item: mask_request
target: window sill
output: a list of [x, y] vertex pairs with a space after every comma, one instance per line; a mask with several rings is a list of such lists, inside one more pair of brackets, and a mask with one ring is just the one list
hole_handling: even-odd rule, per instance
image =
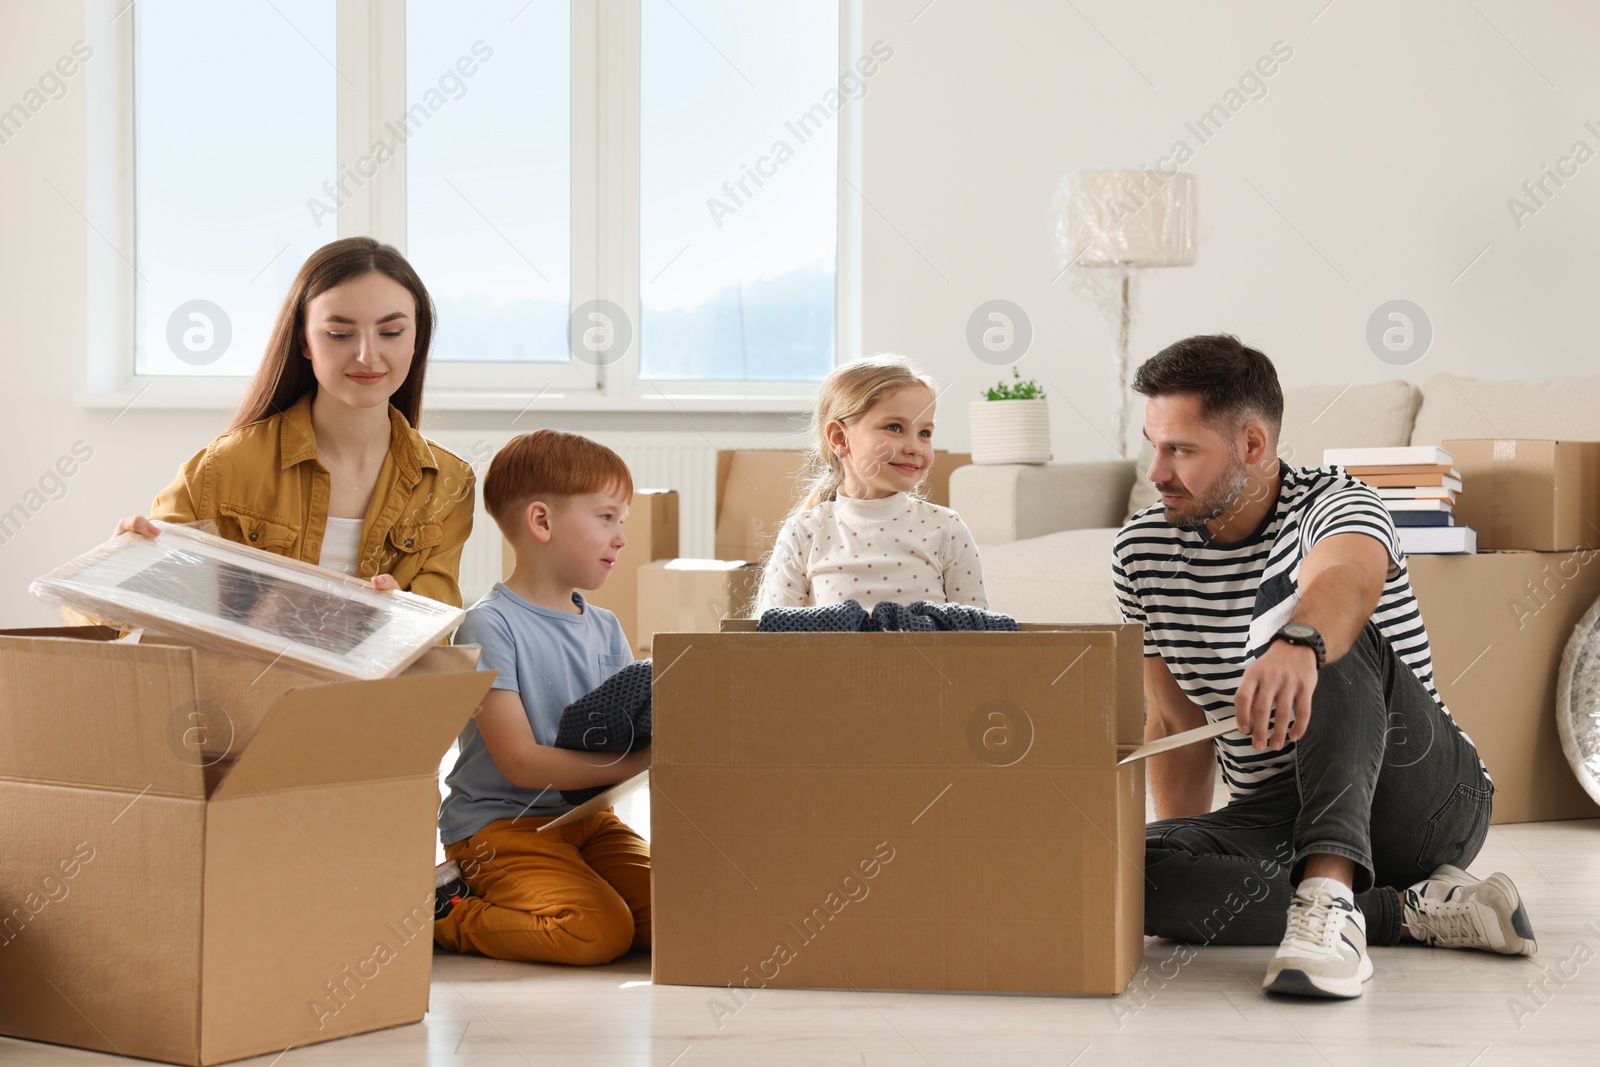
[[[534, 408], [547, 411], [611, 413], [655, 413], [798, 414], [810, 412], [813, 398], [806, 396], [760, 395], [681, 394], [659, 393], [637, 397], [605, 397], [573, 393], [483, 392], [450, 391], [425, 393], [423, 409], [431, 413], [476, 412], [520, 414]], [[232, 411], [239, 405], [241, 393], [163, 390], [152, 384], [133, 392], [77, 393], [73, 399], [74, 408], [115, 411], [117, 419], [130, 410], [155, 411], [191, 410]]]

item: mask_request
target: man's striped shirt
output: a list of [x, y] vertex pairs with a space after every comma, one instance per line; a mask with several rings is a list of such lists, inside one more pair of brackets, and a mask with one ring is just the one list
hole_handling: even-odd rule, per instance
[[[1205, 530], [1183, 530], [1169, 525], [1160, 502], [1135, 513], [1115, 538], [1113, 568], [1119, 605], [1125, 620], [1144, 625], [1144, 655], [1162, 657], [1185, 694], [1214, 722], [1234, 714], [1234, 697], [1246, 668], [1268, 649], [1276, 632], [1291, 619], [1300, 598], [1299, 570], [1304, 557], [1321, 539], [1340, 534], [1361, 533], [1379, 540], [1390, 556], [1389, 571], [1372, 621], [1435, 700], [1448, 722], [1458, 730], [1435, 689], [1429, 642], [1391, 516], [1374, 490], [1337, 467], [1295, 468], [1280, 463], [1282, 480], [1277, 502], [1258, 528], [1241, 541], [1214, 543]], [[1217, 739], [1218, 762], [1231, 795], [1237, 798], [1294, 767], [1294, 742], [1277, 751], [1255, 752], [1248, 737], [1234, 730]]]

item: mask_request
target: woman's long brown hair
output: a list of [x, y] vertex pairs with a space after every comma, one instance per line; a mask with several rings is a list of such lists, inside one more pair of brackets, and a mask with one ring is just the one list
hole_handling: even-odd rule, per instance
[[409, 290], [415, 301], [415, 348], [407, 378], [389, 400], [415, 429], [419, 426], [424, 381], [435, 316], [432, 300], [416, 272], [398, 250], [367, 236], [339, 239], [318, 249], [303, 263], [281, 307], [263, 358], [229, 429], [235, 429], [285, 411], [317, 386], [306, 348], [306, 308], [315, 296], [352, 279], [375, 271], [388, 276]]

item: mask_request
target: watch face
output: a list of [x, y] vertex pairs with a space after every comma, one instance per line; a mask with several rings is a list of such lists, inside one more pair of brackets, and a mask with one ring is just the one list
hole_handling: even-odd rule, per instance
[[1310, 639], [1316, 636], [1315, 628], [1308, 624], [1300, 623], [1289, 623], [1283, 627], [1281, 632], [1287, 636], [1298, 639]]

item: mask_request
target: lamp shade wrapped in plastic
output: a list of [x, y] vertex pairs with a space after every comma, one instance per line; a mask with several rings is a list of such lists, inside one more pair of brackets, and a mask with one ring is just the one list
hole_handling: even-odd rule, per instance
[[1168, 176], [1157, 170], [1075, 171], [1062, 179], [1054, 205], [1054, 227], [1057, 250], [1062, 264], [1080, 268], [1109, 268], [1138, 269], [1194, 265], [1197, 252], [1197, 182], [1194, 175], [1180, 172]]

